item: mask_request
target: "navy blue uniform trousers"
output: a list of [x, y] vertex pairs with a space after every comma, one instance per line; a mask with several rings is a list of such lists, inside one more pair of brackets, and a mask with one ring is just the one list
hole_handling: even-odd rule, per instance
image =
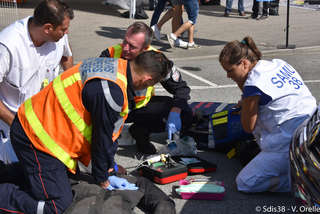
[[26, 213], [28, 214], [37, 213], [39, 201], [44, 201], [45, 203], [43, 210], [45, 214], [58, 213], [63, 213], [71, 203], [73, 197], [70, 183], [67, 174], [67, 170], [64, 164], [57, 159], [47, 154], [36, 149], [32, 144], [26, 135], [16, 115], [11, 127], [10, 134], [12, 145], [19, 160], [24, 176], [20, 178], [25, 180], [24, 189], [12, 183], [4, 183], [0, 184], [0, 213]]

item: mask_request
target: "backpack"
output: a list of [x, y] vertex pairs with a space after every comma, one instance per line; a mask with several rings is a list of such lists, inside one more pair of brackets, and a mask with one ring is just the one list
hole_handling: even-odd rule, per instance
[[240, 119], [240, 113], [239, 109], [235, 108], [236, 104], [232, 103], [210, 102], [194, 102], [190, 104], [190, 106], [193, 112], [193, 123], [191, 127], [188, 132], [188, 135], [192, 136], [197, 143], [197, 148], [202, 149], [213, 149], [226, 152], [227, 151], [234, 147], [234, 142], [239, 141], [253, 139], [253, 135], [245, 132], [242, 127]]

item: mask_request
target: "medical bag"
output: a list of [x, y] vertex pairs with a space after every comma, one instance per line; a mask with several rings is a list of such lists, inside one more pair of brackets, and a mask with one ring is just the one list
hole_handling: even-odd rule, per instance
[[155, 162], [149, 163], [140, 167], [139, 170], [140, 175], [145, 177], [156, 183], [161, 184], [165, 184], [174, 182], [183, 179], [187, 177], [188, 173], [187, 167], [183, 164], [177, 163], [170, 158], [171, 157], [166, 157], [166, 161], [162, 161], [162, 160]]
[[245, 133], [242, 127], [240, 119], [240, 109], [235, 107], [237, 105], [233, 103], [209, 102], [194, 102], [190, 104], [190, 106], [193, 112], [193, 125], [189, 130], [188, 134], [194, 138], [197, 143], [197, 147], [200, 149], [210, 149], [225, 150], [227, 151], [232, 148], [232, 143], [236, 141], [244, 140], [253, 138], [252, 134]]
[[194, 179], [186, 180], [184, 179], [179, 181], [180, 186], [173, 190], [183, 199], [205, 200], [221, 200], [224, 198], [225, 194], [225, 190], [224, 183], [220, 181], [209, 181], [205, 179]]
[[188, 174], [190, 175], [197, 174], [201, 174], [211, 172], [215, 172], [217, 167], [217, 165], [213, 163], [211, 163], [196, 156], [172, 156], [172, 158], [175, 162], [180, 163], [186, 166], [188, 170]]

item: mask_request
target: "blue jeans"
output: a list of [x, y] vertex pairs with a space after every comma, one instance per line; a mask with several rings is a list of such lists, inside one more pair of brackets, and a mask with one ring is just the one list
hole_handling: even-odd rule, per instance
[[[225, 11], [226, 13], [230, 13], [232, 9], [233, 0], [226, 0], [226, 7]], [[244, 7], [243, 0], [238, 0], [238, 11], [239, 13], [244, 12]]]
[[62, 213], [71, 205], [73, 196], [70, 183], [67, 174], [67, 170], [64, 164], [59, 160], [54, 157], [36, 149], [26, 135], [16, 115], [11, 127], [11, 139], [12, 145], [17, 155], [21, 167], [21, 171], [25, 177], [21, 179], [27, 184], [24, 191], [16, 186], [15, 184], [5, 183], [0, 184], [0, 214], [3, 209], [11, 211], [19, 211], [25, 213], [37, 213], [37, 207], [40, 201], [45, 201], [44, 210], [45, 214]]
[[192, 23], [194, 25], [196, 22], [199, 10], [199, 4], [198, 0], [184, 0], [182, 1], [188, 16], [188, 21]]
[[158, 2], [155, 9], [154, 10], [151, 21], [150, 26], [152, 26], [158, 23], [159, 18], [161, 14], [164, 10], [167, 0], [158, 0]]
[[[151, 20], [150, 25], [150, 27], [158, 23], [161, 13], [164, 11], [166, 4], [166, 2], [169, 0], [158, 0], [158, 2], [155, 9], [154, 10]], [[171, 0], [171, 5], [174, 6], [176, 2], [176, 5], [180, 4], [179, 1], [174, 2], [173, 4]], [[183, 19], [181, 15], [181, 24], [183, 24]]]

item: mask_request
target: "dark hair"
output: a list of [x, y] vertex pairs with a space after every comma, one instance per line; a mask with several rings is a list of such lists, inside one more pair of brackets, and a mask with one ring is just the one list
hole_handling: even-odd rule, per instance
[[142, 48], [147, 48], [151, 44], [153, 36], [153, 32], [151, 28], [146, 24], [142, 22], [135, 22], [129, 26], [127, 30], [127, 32], [130, 32], [131, 34], [144, 33], [145, 36], [144, 41], [144, 47]]
[[45, 0], [38, 4], [34, 11], [33, 20], [36, 25], [41, 26], [47, 23], [48, 23], [52, 24], [54, 28], [62, 24], [66, 16], [71, 19], [75, 18], [74, 17], [74, 14], [72, 9], [65, 3], [59, 0]]
[[155, 82], [158, 82], [165, 78], [171, 70], [173, 66], [173, 62], [166, 57], [163, 53], [151, 50], [152, 51], [145, 51], [138, 55], [133, 61], [135, 65], [140, 69], [137, 70], [142, 70], [147, 73], [151, 74], [151, 75]]
[[220, 63], [226, 63], [230, 65], [238, 64], [240, 60], [244, 58], [248, 59], [250, 62], [254, 62], [260, 60], [262, 56], [261, 52], [257, 48], [255, 43], [251, 37], [247, 36], [240, 42], [237, 40], [227, 43], [220, 53], [219, 59]]

